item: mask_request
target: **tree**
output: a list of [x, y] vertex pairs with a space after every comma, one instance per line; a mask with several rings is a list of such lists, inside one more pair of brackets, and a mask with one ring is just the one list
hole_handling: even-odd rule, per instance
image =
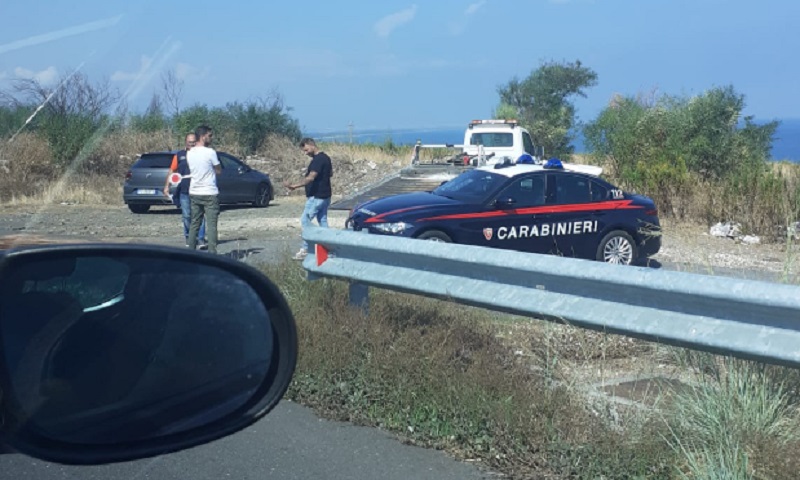
[[162, 108], [161, 97], [157, 94], [153, 94], [147, 109], [143, 115], [134, 115], [131, 119], [131, 125], [134, 130], [144, 133], [153, 133], [166, 130], [168, 127], [168, 123]]
[[0, 139], [12, 137], [18, 131], [24, 127], [26, 121], [37, 106], [22, 103], [8, 93], [0, 91]]
[[664, 95], [652, 102], [645, 103], [639, 98], [626, 98], [616, 97], [584, 131], [588, 146], [595, 152], [609, 157], [619, 175], [623, 177], [635, 170], [641, 162], [652, 162], [658, 157], [680, 158], [688, 170], [705, 180], [722, 178], [739, 168], [762, 168], [765, 160], [769, 158], [773, 137], [779, 122], [769, 122], [762, 125], [756, 124], [752, 116], [742, 116], [745, 104], [744, 96], [737, 93], [732, 86], [713, 88], [699, 95], [687, 98]]
[[498, 119], [514, 119], [518, 117], [518, 113], [516, 108], [511, 105], [505, 103], [501, 103], [495, 110], [493, 114], [493, 118]]
[[182, 111], [173, 121], [178, 132], [190, 132], [199, 125], [206, 124], [215, 130], [215, 141], [218, 145], [229, 144], [238, 144], [242, 150], [242, 154], [248, 155], [257, 152], [262, 145], [268, 134], [277, 134], [285, 136], [294, 141], [299, 140], [301, 135], [298, 121], [290, 115], [291, 109], [284, 104], [280, 94], [274, 92], [267, 97], [243, 102], [228, 103], [224, 108], [218, 107], [209, 108], [205, 105], [196, 104]]
[[161, 86], [164, 100], [168, 109], [168, 113], [173, 119], [180, 114], [180, 107], [183, 95], [184, 81], [178, 78], [178, 77], [174, 70], [170, 70], [162, 74], [161, 80], [162, 82]]
[[14, 82], [13, 89], [22, 101], [38, 106], [36, 114], [29, 127], [45, 135], [50, 145], [54, 159], [58, 163], [65, 164], [71, 162], [109, 120], [111, 110], [120, 100], [120, 93], [109, 86], [108, 81], [92, 84], [86, 75], [80, 72], [75, 72], [61, 78], [54, 86], [46, 86], [34, 79], [21, 79]]
[[572, 130], [576, 123], [575, 108], [570, 99], [575, 96], [586, 97], [585, 90], [597, 84], [597, 74], [589, 68], [582, 65], [579, 60], [569, 63], [545, 62], [525, 79], [521, 80], [514, 78], [507, 84], [498, 88], [501, 102], [497, 112], [507, 114], [514, 111], [521, 124], [530, 130], [535, 143], [544, 147], [547, 155], [569, 155], [574, 151]]
[[289, 113], [292, 110], [284, 105], [282, 97], [278, 93], [273, 93], [267, 98], [262, 98], [242, 104], [238, 102], [228, 105], [228, 110], [233, 116], [240, 146], [249, 154], [255, 153], [263, 144], [268, 134], [272, 133], [283, 135], [297, 142], [300, 138], [300, 129], [297, 120], [291, 117]]

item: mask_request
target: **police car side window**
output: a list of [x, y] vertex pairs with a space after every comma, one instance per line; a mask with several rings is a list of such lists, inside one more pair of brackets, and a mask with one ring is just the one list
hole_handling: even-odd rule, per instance
[[609, 199], [609, 194], [608, 189], [604, 186], [597, 182], [590, 182], [591, 194], [591, 201], [603, 201]]
[[515, 181], [500, 194], [500, 198], [513, 198], [517, 206], [533, 206], [544, 205], [545, 201], [545, 175], [536, 175], [534, 176], [522, 178]]
[[588, 179], [574, 175], [558, 175], [556, 178], [556, 204], [586, 203], [591, 201], [589, 183]]

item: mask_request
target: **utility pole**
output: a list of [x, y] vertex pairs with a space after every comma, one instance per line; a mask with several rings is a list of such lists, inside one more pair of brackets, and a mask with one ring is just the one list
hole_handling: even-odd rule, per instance
[[349, 141], [351, 145], [353, 142], [353, 123], [352, 121], [348, 124], [349, 134]]

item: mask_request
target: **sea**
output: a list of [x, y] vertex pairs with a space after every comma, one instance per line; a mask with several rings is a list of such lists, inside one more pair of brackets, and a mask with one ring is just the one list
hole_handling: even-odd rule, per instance
[[[463, 143], [464, 127], [456, 128], [381, 129], [319, 132], [308, 134], [321, 141], [384, 144], [390, 142], [396, 145], [410, 145], [420, 141], [425, 144], [458, 144]], [[771, 153], [772, 160], [800, 163], [800, 118], [781, 120], [774, 137]], [[583, 137], [578, 133], [573, 142], [576, 153], [586, 153], [586, 148]]]

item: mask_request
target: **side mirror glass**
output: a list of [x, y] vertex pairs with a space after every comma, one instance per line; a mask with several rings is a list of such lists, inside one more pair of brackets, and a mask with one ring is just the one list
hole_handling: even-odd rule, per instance
[[266, 414], [278, 402], [291, 381], [297, 350], [295, 325], [287, 303], [274, 284], [257, 271], [239, 262], [209, 255], [163, 247], [106, 245], [38, 248], [6, 253], [0, 265], [0, 389], [5, 419], [0, 439], [22, 453], [62, 463], [104, 463], [145, 457], [204, 443], [239, 430]]

